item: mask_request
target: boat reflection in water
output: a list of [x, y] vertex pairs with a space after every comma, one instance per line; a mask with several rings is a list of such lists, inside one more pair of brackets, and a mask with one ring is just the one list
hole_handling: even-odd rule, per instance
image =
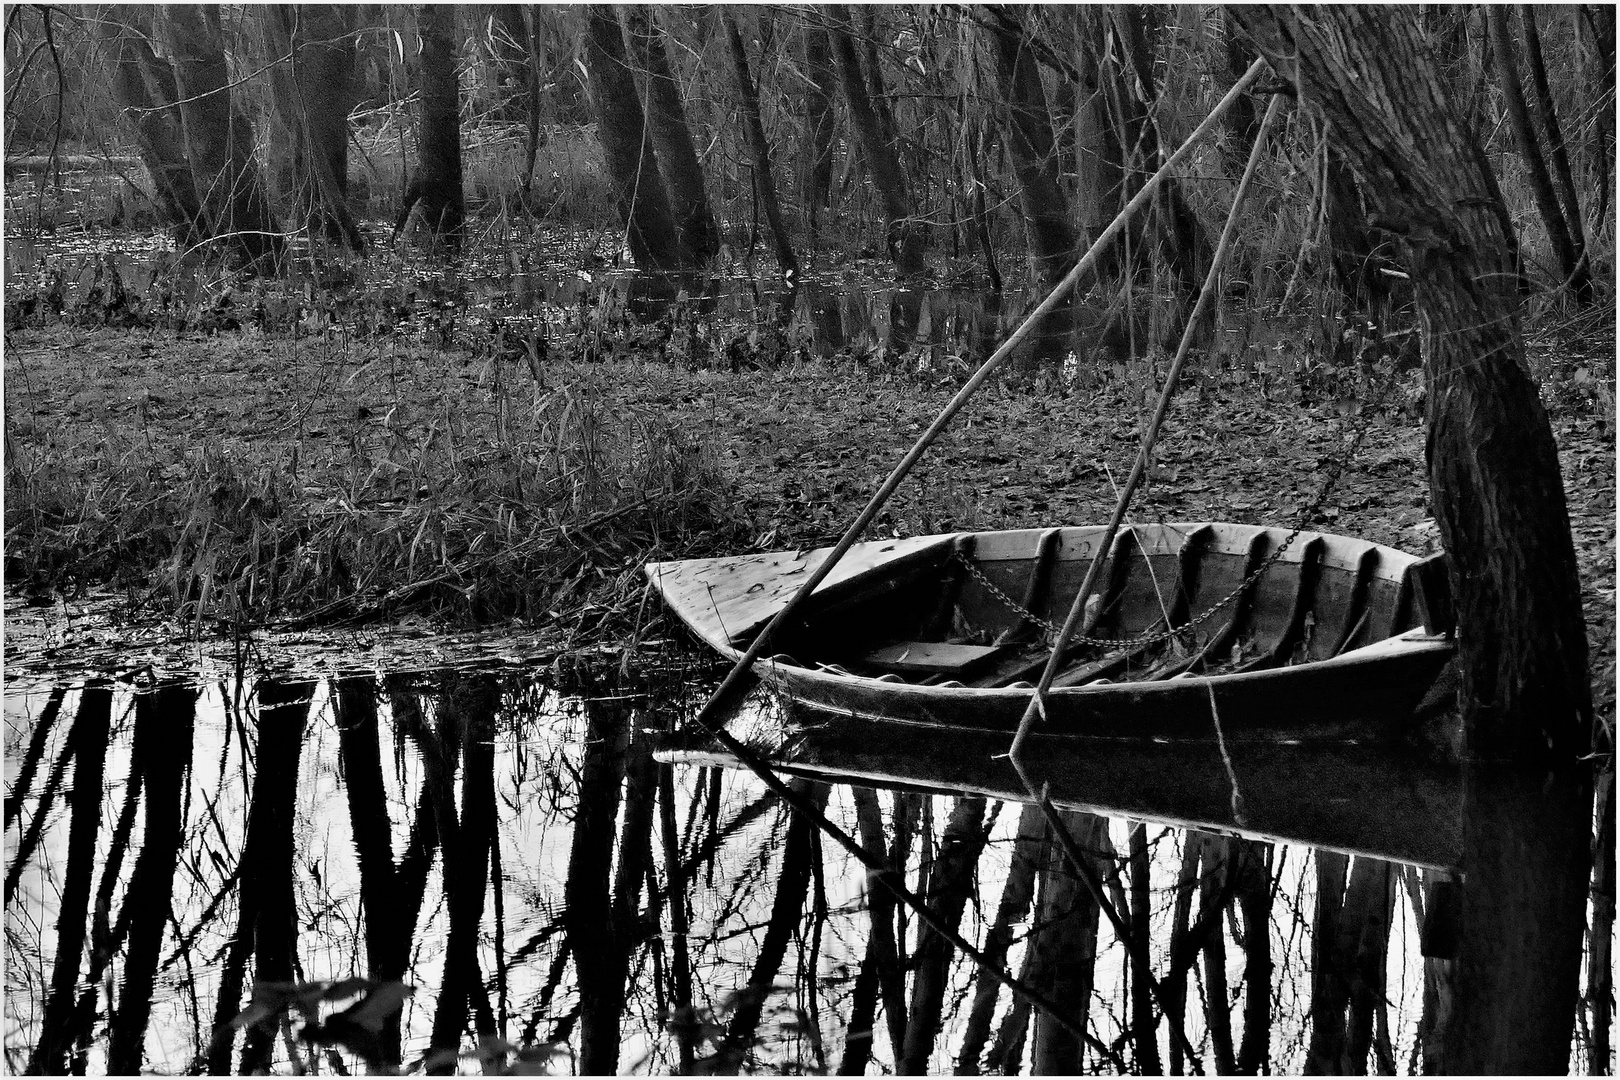
[[[1233, 745], [1229, 767], [1216, 747], [1088, 745], [1059, 755], [1038, 737], [1029, 752], [1118, 924], [1066, 864], [1041, 814], [1023, 802], [992, 733], [946, 740], [915, 727], [811, 721], [766, 702], [735, 721], [786, 767], [796, 794], [876, 855], [928, 905], [925, 915], [900, 904], [849, 854], [701, 741], [667, 735], [701, 698], [683, 672], [616, 668], [531, 675], [505, 670], [211, 682], [93, 680], [7, 692], [7, 1064], [14, 1072], [496, 1068], [566, 1072], [915, 1072], [1408, 1071], [1443, 1063], [1445, 1023], [1467, 1009], [1467, 966], [1482, 924], [1460, 925], [1477, 866], [1501, 888], [1506, 871], [1471, 857], [1459, 771], [1361, 752]], [[1607, 996], [1590, 1003], [1571, 1053], [1576, 1000], [1554, 1001], [1569, 1066], [1586, 1072], [1609, 1057]], [[995, 967], [1070, 1011], [1055, 1016], [1006, 988], [931, 926], [949, 928]], [[1550, 941], [1553, 909], [1541, 907], [1535, 941]]]

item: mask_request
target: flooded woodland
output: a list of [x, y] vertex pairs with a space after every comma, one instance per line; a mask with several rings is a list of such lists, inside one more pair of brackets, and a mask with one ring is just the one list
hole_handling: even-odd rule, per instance
[[1358, 1074], [1613, 1073], [1615, 644], [1614, 11], [1600, 6], [1300, 10], [1217, 6], [230, 6], [12, 6], [4, 35], [4, 1065], [21, 1074]]

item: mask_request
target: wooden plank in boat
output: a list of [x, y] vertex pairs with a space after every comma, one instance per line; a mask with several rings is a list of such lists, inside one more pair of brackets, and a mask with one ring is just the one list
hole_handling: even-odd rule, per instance
[[[823, 549], [653, 563], [645, 571], [671, 609], [709, 644], [726, 650], [749, 640], [782, 609], [831, 550]], [[816, 591], [817, 596], [844, 590], [865, 576], [890, 572], [901, 564], [948, 550], [955, 534], [863, 543], [853, 546]]]
[[886, 670], [904, 673], [961, 675], [1006, 651], [1004, 646], [979, 646], [932, 642], [905, 642], [876, 650], [863, 658], [867, 663]]

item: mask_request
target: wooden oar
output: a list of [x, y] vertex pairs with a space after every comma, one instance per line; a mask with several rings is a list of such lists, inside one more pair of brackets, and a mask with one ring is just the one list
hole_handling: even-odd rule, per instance
[[742, 694], [742, 675], [766, 652], [778, 630], [794, 616], [802, 603], [837, 565], [928, 449], [984, 383], [1009, 359], [1013, 352], [1097, 264], [1103, 252], [1121, 235], [1132, 217], [1153, 199], [1159, 188], [1189, 154], [1218, 127], [1224, 114], [1259, 78], [1267, 64], [1257, 59], [1178, 149], [1162, 165], [1095, 240], [1090, 249], [959, 390], [893, 470], [828, 555], [749, 646], [695, 718], [698, 723], [714, 731], [714, 719]]

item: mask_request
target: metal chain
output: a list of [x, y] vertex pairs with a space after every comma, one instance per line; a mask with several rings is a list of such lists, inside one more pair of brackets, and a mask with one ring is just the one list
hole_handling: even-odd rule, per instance
[[[1148, 646], [1171, 640], [1195, 628], [1231, 603], [1277, 563], [1295, 540], [1323, 507], [1364, 438], [1372, 409], [1364, 408], [1358, 416], [1350, 445], [1337, 460], [1312, 504], [1304, 511], [1279, 547], [1257, 568], [1223, 598], [1180, 626], [1154, 634], [1128, 639], [1096, 638], [1078, 634], [1071, 636], [1070, 642], [1108, 648]], [[1060, 626], [1027, 610], [989, 579], [981, 570], [957, 550], [951, 556], [998, 600], [1015, 613], [1039, 626], [1055, 638], [1062, 632]], [[1382, 402], [1393, 385], [1395, 376], [1393, 371], [1378, 395], [1378, 404]]]

